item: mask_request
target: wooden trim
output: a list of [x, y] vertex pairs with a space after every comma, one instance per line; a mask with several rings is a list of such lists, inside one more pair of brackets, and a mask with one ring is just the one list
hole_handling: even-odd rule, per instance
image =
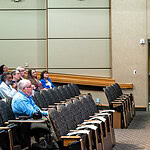
[[[82, 85], [96, 86], [100, 86], [104, 87], [109, 86], [115, 83], [115, 80], [112, 78], [97, 77], [89, 76], [73, 75], [65, 74], [61, 74], [49, 73], [50, 79], [53, 81], [51, 82], [60, 83], [72, 83]], [[133, 84], [131, 83], [119, 83], [120, 87], [123, 88], [131, 89], [133, 88]], [[40, 77], [40, 72], [37, 73], [38, 77], [39, 79]]]
[[110, 0], [110, 53], [111, 57], [110, 55], [111, 61], [111, 78], [113, 76], [113, 72], [112, 61], [113, 57], [112, 56], [112, 0]]
[[46, 69], [48, 72], [48, 1], [46, 0]]
[[[104, 87], [109, 86], [115, 83], [115, 80], [112, 78], [97, 77], [89, 76], [76, 75], [64, 74], [49, 73], [50, 79], [53, 81], [51, 82], [60, 83], [72, 83], [82, 85], [95, 86]], [[127, 89], [131, 89], [133, 88], [133, 84], [131, 83], [117, 83], [119, 84], [121, 88]], [[40, 78], [40, 76], [41, 72], [37, 72], [37, 76], [39, 80]], [[11, 72], [11, 70], [8, 71]]]
[[[98, 106], [105, 107], [109, 107], [109, 105], [105, 104], [95, 104]], [[145, 109], [148, 107], [144, 106], [137, 106], [134, 108], [138, 108]]]

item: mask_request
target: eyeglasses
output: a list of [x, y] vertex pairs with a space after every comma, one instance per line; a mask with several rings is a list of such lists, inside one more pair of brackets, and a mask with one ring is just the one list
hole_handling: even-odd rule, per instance
[[27, 72], [24, 70], [20, 70], [20, 72]]
[[27, 88], [32, 88], [34, 86], [30, 85], [29, 87], [24, 87]]

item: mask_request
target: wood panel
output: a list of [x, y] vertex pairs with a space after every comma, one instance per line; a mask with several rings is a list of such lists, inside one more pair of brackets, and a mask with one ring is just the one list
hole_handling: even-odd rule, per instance
[[[59, 74], [49, 73], [50, 79], [51, 77], [52, 82], [61, 83], [73, 83], [83, 85], [97, 86], [101, 86], [103, 87], [111, 85], [115, 83], [115, 80], [111, 78], [104, 78], [98, 77], [82, 76], [75, 75]], [[122, 87], [120, 88], [133, 88], [133, 84], [131, 83], [120, 83], [118, 84]], [[38, 73], [38, 77], [40, 77], [40, 73]]]

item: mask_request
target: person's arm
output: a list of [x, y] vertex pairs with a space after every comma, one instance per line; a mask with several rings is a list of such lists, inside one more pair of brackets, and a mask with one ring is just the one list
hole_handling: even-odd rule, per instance
[[46, 85], [46, 81], [43, 79], [39, 80], [41, 81], [43, 88], [50, 88], [50, 87]]
[[35, 103], [33, 99], [32, 100], [32, 104], [35, 110], [39, 110], [41, 112], [43, 116], [47, 116], [48, 115], [48, 111], [42, 111]]
[[51, 87], [54, 88], [55, 87], [50, 78], [48, 78], [49, 82], [51, 83]]
[[35, 113], [37, 110], [27, 101], [22, 100], [22, 101], [19, 102], [17, 107], [18, 107], [20, 111], [21, 111], [23, 115], [26, 115], [31, 117], [33, 113]]
[[10, 97], [12, 98], [17, 92], [14, 88], [10, 88], [6, 86], [1, 86], [0, 88], [0, 92], [3, 97], [3, 98]]

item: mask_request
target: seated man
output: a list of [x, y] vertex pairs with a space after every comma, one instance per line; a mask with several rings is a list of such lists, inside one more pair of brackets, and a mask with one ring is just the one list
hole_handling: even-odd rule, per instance
[[12, 86], [11, 87], [10, 83], [12, 79], [12, 78], [9, 72], [5, 72], [3, 73], [1, 78], [2, 82], [0, 86], [0, 97], [3, 98], [11, 97], [11, 98], [17, 93], [16, 89], [15, 89], [17, 85], [16, 84]]
[[30, 117], [35, 113], [39, 111], [42, 115], [46, 116], [48, 115], [48, 111], [43, 111], [37, 106], [33, 100], [32, 95], [32, 86], [30, 80], [22, 79], [24, 80], [19, 81], [18, 87], [18, 91], [14, 97], [13, 96], [12, 105], [12, 109], [15, 115], [15, 117], [22, 116], [30, 116]]
[[[13, 96], [12, 105], [12, 109], [14, 114], [16, 118], [20, 116], [28, 116], [32, 117], [36, 112], [40, 112], [43, 116], [47, 116], [48, 115], [48, 111], [43, 111], [37, 106], [33, 100], [32, 95], [32, 86], [30, 80], [22, 79], [24, 80], [19, 81], [18, 87], [18, 91], [14, 97]], [[34, 144], [36, 150], [37, 149], [44, 146], [45, 148], [49, 147], [49, 143], [53, 145], [54, 142], [56, 142], [52, 140], [54, 139], [43, 139], [44, 135], [46, 135], [50, 137], [50, 130], [47, 126], [47, 124], [43, 123], [32, 123], [30, 127], [30, 136], [34, 136], [35, 140], [38, 144], [39, 145]], [[25, 132], [24, 134], [26, 134]]]
[[19, 66], [15, 69], [20, 72], [20, 77], [19, 81], [23, 79], [25, 79], [26, 73], [25, 68], [20, 66]]
[[16, 70], [11, 72], [12, 80], [16, 82], [17, 83], [18, 83], [21, 76], [20, 77], [20, 73], [19, 70]]

